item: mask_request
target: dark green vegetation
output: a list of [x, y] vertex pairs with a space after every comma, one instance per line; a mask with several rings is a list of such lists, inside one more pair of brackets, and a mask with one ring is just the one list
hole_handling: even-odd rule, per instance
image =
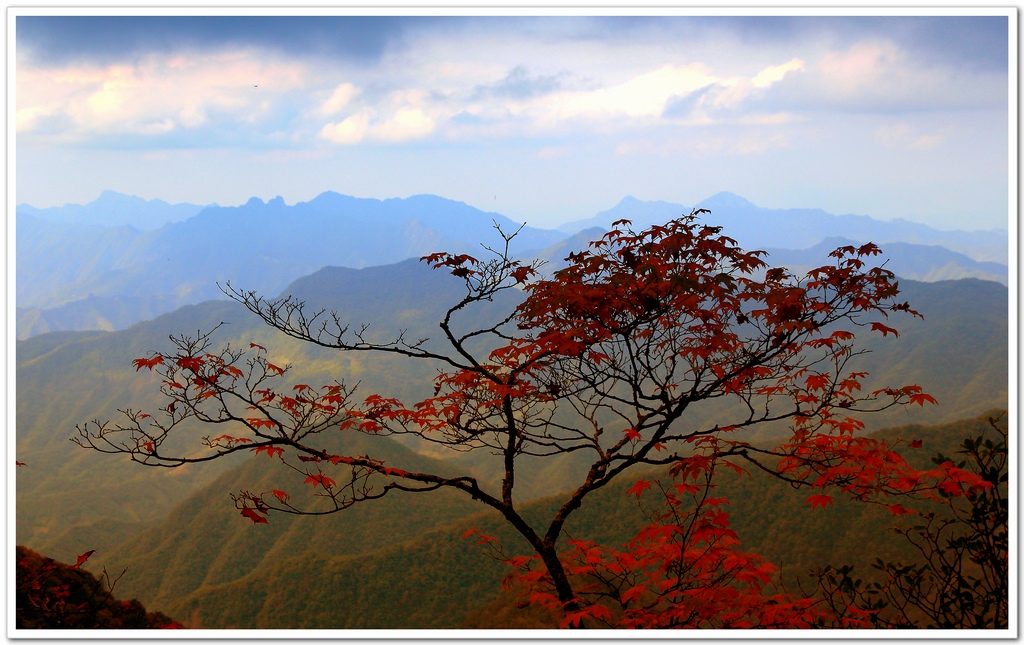
[[871, 611], [870, 623], [872, 627], [962, 629], [1007, 629], [1011, 618], [1009, 583], [1009, 429], [1004, 415], [989, 415], [990, 427], [963, 428], [964, 439], [955, 451], [940, 450], [931, 460], [934, 465], [949, 464], [980, 476], [988, 486], [974, 488], [964, 497], [939, 489], [939, 498], [918, 505], [914, 518], [895, 529], [913, 549], [909, 558], [894, 560], [875, 559], [865, 580], [863, 570], [847, 565], [818, 570], [819, 588], [824, 598], [843, 597], [843, 603], [829, 602], [839, 615], [846, 614], [851, 604], [860, 609]]
[[137, 600], [119, 601], [112, 594], [119, 577], [110, 578], [106, 571], [98, 578], [78, 567], [57, 562], [19, 545], [16, 549], [16, 628], [21, 629], [131, 629], [178, 628], [182, 626], [161, 613], [148, 612]]

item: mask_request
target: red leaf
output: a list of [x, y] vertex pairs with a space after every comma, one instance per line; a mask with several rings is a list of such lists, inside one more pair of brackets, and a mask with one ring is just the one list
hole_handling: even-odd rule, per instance
[[913, 511], [907, 509], [899, 504], [892, 504], [885, 507], [895, 516], [902, 516], [910, 514], [914, 514]]
[[139, 371], [143, 366], [151, 370], [158, 364], [163, 364], [164, 357], [158, 354], [149, 359], [140, 358], [132, 360], [132, 365], [136, 366], [136, 371]]
[[266, 348], [264, 346], [254, 343], [250, 342], [249, 347], [250, 348], [256, 348], [256, 349], [261, 351], [266, 352]]
[[188, 369], [194, 372], [199, 370], [202, 366], [202, 359], [196, 357], [186, 356], [177, 359], [176, 364], [185, 369]]
[[923, 441], [919, 439], [916, 439], [909, 442], [909, 448], [914, 448], [912, 449], [921, 448], [923, 445]]
[[535, 272], [531, 267], [527, 266], [519, 266], [510, 273], [511, 277], [515, 279], [517, 283], [524, 283], [527, 277]]
[[280, 455], [284, 452], [283, 448], [268, 445], [259, 446], [252, 449], [257, 455], [261, 452], [266, 452], [269, 457], [273, 457], [276, 455]]
[[269, 419], [247, 418], [245, 421], [255, 428], [258, 429], [262, 427], [272, 428], [277, 426], [277, 422]]
[[807, 499], [807, 503], [809, 503], [813, 509], [817, 507], [825, 507], [833, 504], [833, 499], [831, 495], [811, 495]]
[[276, 489], [272, 489], [272, 494], [282, 502], [285, 503], [290, 497], [286, 492]]
[[17, 461], [16, 459], [15, 463], [17, 468], [18, 467], [24, 466], [27, 465], [23, 462]]
[[871, 322], [871, 331], [881, 331], [884, 337], [891, 333], [895, 336], [899, 337], [898, 331], [895, 329], [878, 322]]
[[95, 549], [86, 552], [77, 556], [77, 561], [71, 568], [80, 568], [82, 564], [86, 562], [93, 553], [95, 553]]
[[639, 480], [625, 492], [627, 495], [632, 494], [638, 497], [647, 489], [651, 488], [651, 484], [645, 480]]
[[264, 517], [258, 514], [256, 510], [250, 507], [243, 507], [241, 510], [241, 515], [252, 520], [254, 524], [262, 523], [269, 524], [268, 520]]
[[930, 395], [923, 393], [916, 394], [912, 394], [909, 398], [911, 404], [916, 403], [923, 407], [926, 402], [933, 404], [937, 404], [937, 400]]
[[304, 483], [312, 483], [315, 490], [317, 485], [321, 485], [326, 489], [333, 487], [336, 483], [334, 480], [321, 473], [322, 474], [310, 475], [304, 480]]

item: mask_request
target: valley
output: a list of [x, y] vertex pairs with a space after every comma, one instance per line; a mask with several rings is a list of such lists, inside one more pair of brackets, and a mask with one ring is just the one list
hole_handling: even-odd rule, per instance
[[[456, 491], [398, 494], [324, 517], [273, 516], [268, 525], [254, 525], [237, 514], [230, 493], [285, 485], [288, 475], [263, 455], [244, 455], [170, 470], [143, 468], [124, 459], [83, 450], [69, 441], [77, 423], [113, 417], [126, 406], [151, 410], [159, 406], [153, 373], [133, 369], [131, 360], [168, 348], [168, 336], [216, 328], [216, 345], [265, 345], [269, 361], [296, 367], [290, 382], [358, 381], [359, 391], [414, 401], [427, 395], [438, 364], [401, 362], [400, 357], [342, 354], [292, 339], [268, 327], [238, 303], [224, 299], [210, 278], [269, 295], [291, 296], [312, 308], [336, 311], [342, 324], [362, 328], [368, 340], [440, 339], [437, 323], [466, 290], [461, 281], [414, 258], [447, 243], [453, 251], [472, 252], [474, 236], [486, 240], [496, 215], [457, 206], [448, 213], [404, 220], [406, 210], [452, 207], [438, 198], [374, 202], [328, 194], [292, 212], [279, 201], [253, 201], [236, 209], [206, 208], [191, 218], [147, 232], [113, 228], [121, 241], [103, 242], [113, 251], [93, 265], [68, 257], [72, 281], [30, 269], [37, 304], [52, 303], [89, 289], [89, 296], [47, 309], [20, 309], [17, 354], [17, 457], [28, 465], [18, 470], [17, 543], [66, 562], [87, 549], [98, 550], [86, 568], [129, 569], [117, 591], [194, 628], [352, 628], [550, 627], [536, 611], [519, 612], [500, 588], [506, 569], [462, 534], [475, 527], [519, 553], [527, 547], [497, 516]], [[893, 241], [890, 268], [900, 276], [900, 295], [924, 316], [895, 316], [899, 336], [864, 335], [857, 367], [870, 373], [864, 389], [914, 382], [937, 399], [939, 405], [894, 409], [865, 417], [869, 429], [949, 451], [980, 415], [1008, 407], [1008, 295], [1005, 265], [970, 258], [939, 247]], [[863, 534], [880, 535], [891, 518], [883, 509], [846, 501], [813, 513], [800, 494], [775, 479], [731, 476], [721, 486], [743, 542], [781, 565], [785, 581], [827, 561], [857, 561], [865, 553], [899, 552], [892, 541], [865, 546]], [[331, 451], [380, 454], [403, 468], [473, 476], [489, 491], [500, 486], [501, 464], [483, 452], [447, 453], [413, 441], [342, 433], [328, 438]], [[644, 520], [624, 491], [641, 472], [630, 472], [588, 501], [566, 530], [573, 536], [621, 544]], [[516, 494], [526, 516], [540, 518], [553, 513], [551, 494], [574, 487], [586, 467], [571, 455], [522, 461]], [[550, 273], [603, 232], [598, 228], [576, 233], [523, 229], [518, 248], [528, 256], [548, 259]], [[523, 299], [522, 291], [512, 290], [452, 319], [456, 331], [494, 325]], [[797, 270], [825, 261], [828, 251], [851, 238], [824, 238], [810, 249], [772, 249], [770, 257]], [[679, 423], [694, 427], [711, 424], [728, 409], [715, 403], [693, 408]], [[325, 230], [326, 206], [356, 208], [346, 227]], [[180, 253], [191, 254], [170, 274], [154, 259], [132, 264], [131, 258]], [[366, 243], [381, 236], [378, 224], [394, 230], [404, 221], [403, 245]], [[748, 439], [769, 444], [782, 435], [782, 426], [768, 426], [749, 434]], [[262, 228], [263, 248], [239, 233]], [[394, 258], [396, 262], [370, 266], [373, 257]], [[659, 213], [667, 207], [656, 203], [644, 212]], [[40, 241], [40, 255], [53, 250]], [[645, 205], [624, 202], [636, 212]]]

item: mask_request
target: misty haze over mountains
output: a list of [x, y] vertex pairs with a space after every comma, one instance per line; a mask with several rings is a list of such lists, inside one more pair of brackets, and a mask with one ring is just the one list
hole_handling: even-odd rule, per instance
[[[479, 528], [513, 546], [517, 538], [465, 497], [447, 493], [393, 496], [331, 516], [277, 519], [256, 529], [229, 500], [230, 491], [291, 485], [271, 458], [245, 454], [181, 469], [152, 469], [80, 449], [68, 441], [78, 421], [114, 418], [125, 405], [154, 411], [164, 404], [151, 373], [134, 369], [132, 360], [167, 347], [168, 336], [210, 329], [215, 346], [245, 347], [257, 342], [277, 365], [294, 364], [304, 382], [358, 381], [361, 390], [414, 401], [428, 395], [437, 369], [430, 362], [409, 363], [394, 355], [344, 354], [285, 337], [218, 290], [215, 281], [273, 296], [290, 294], [314, 308], [336, 309], [342, 325], [362, 326], [372, 342], [386, 342], [401, 333], [437, 341], [437, 322], [465, 293], [464, 282], [417, 259], [439, 249], [481, 255], [480, 243], [499, 245], [495, 222], [508, 232], [519, 226], [509, 218], [431, 195], [389, 200], [360, 199], [329, 192], [301, 204], [253, 199], [237, 207], [207, 206], [174, 221], [189, 209], [107, 193], [96, 202], [133, 204], [105, 226], [97, 203], [63, 210], [19, 208], [17, 215], [18, 320], [16, 454], [28, 466], [18, 469], [16, 542], [65, 561], [95, 548], [88, 570], [129, 571], [117, 591], [200, 628], [471, 627], [473, 614], [491, 615], [506, 571], [498, 562], [464, 544], [468, 528]], [[901, 293], [924, 317], [898, 316], [899, 336], [870, 334], [858, 338], [866, 390], [892, 383], [916, 383], [940, 405], [886, 410], [872, 417], [870, 430], [888, 427], [943, 451], [961, 429], [955, 422], [1007, 406], [1009, 384], [1007, 264], [1008, 239], [1005, 231], [944, 233], [922, 225], [803, 210], [764, 210], [724, 192], [696, 205], [713, 211], [701, 219], [721, 226], [744, 247], [767, 249], [770, 261], [795, 271], [823, 264], [836, 246], [876, 240], [887, 253], [879, 259], [901, 277]], [[735, 525], [798, 575], [817, 563], [883, 551], [884, 543], [865, 545], [865, 535], [880, 535], [889, 518], [864, 515], [863, 504], [813, 514], [803, 498], [783, 483], [738, 480], [723, 485], [738, 512]], [[689, 206], [626, 198], [613, 208], [555, 231], [524, 227], [513, 243], [515, 254], [547, 260], [550, 272], [623, 217], [639, 228], [690, 212]], [[485, 451], [441, 454], [425, 444], [366, 434], [331, 433], [324, 444], [336, 452], [370, 453], [407, 468], [472, 477], [488, 488], [500, 485], [500, 458]], [[553, 494], [585, 474], [578, 453], [519, 461], [516, 494], [529, 513], [549, 513]], [[575, 536], [618, 543], [643, 519], [633, 502], [614, 484], [588, 502], [568, 530]], [[452, 317], [456, 334], [493, 325], [519, 302], [524, 292], [509, 290]], [[685, 422], [708, 426], [723, 407], [691, 408]], [[951, 425], [925, 430], [909, 422]]]
[[[118, 330], [185, 305], [224, 297], [217, 282], [275, 295], [293, 281], [329, 265], [354, 268], [388, 264], [442, 250], [480, 256], [480, 245], [501, 246], [494, 224], [511, 233], [520, 225], [505, 216], [432, 195], [381, 200], [358, 198], [327, 191], [307, 202], [288, 205], [279, 197], [266, 202], [254, 197], [241, 206], [174, 204], [106, 191], [90, 204], [38, 209], [26, 204], [17, 206], [17, 337], [24, 338], [54, 330]], [[511, 244], [515, 255], [547, 259], [553, 271], [569, 252], [581, 249], [620, 219], [630, 219], [637, 230], [701, 208], [709, 210], [702, 220], [720, 226], [744, 248], [771, 250], [770, 263], [804, 269], [824, 263], [830, 250], [841, 244], [874, 242], [882, 247], [889, 268], [901, 277], [926, 281], [973, 277], [1007, 284], [1008, 235], [1006, 231], [942, 231], [904, 220], [882, 221], [859, 215], [833, 215], [817, 209], [764, 209], [733, 193], [719, 193], [693, 206], [626, 197], [611, 209], [552, 230], [524, 226]]]

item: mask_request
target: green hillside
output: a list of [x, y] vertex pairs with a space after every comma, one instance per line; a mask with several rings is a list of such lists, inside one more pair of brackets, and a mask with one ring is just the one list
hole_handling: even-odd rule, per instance
[[[120, 456], [102, 455], [70, 443], [76, 423], [113, 419], [124, 406], [153, 411], [166, 403], [159, 398], [156, 374], [134, 370], [131, 360], [170, 346], [167, 336], [211, 329], [223, 322], [213, 341], [245, 346], [252, 341], [268, 347], [274, 363], [297, 365], [294, 378], [311, 383], [328, 383], [339, 377], [359, 385], [362, 396], [375, 392], [410, 399], [428, 392], [436, 366], [425, 362], [410, 364], [394, 358], [363, 354], [347, 355], [311, 347], [270, 329], [236, 302], [216, 301], [186, 307], [118, 332], [62, 332], [42, 335], [17, 343], [17, 459], [28, 466], [18, 469], [17, 542], [59, 558], [69, 558], [91, 547], [106, 552], [121, 538], [166, 515], [174, 505], [238, 461], [220, 461], [172, 470], [143, 468]], [[342, 320], [372, 323], [369, 333], [391, 338], [402, 329], [419, 338], [439, 335], [436, 325], [446, 307], [460, 297], [461, 281], [414, 261], [362, 270], [329, 268], [294, 284], [288, 289], [311, 305], [339, 308]], [[184, 433], [193, 443], [179, 442], [183, 449], [196, 450], [195, 439], [209, 431], [195, 426]], [[490, 314], [482, 312], [468, 313], [454, 322], [471, 326]], [[514, 304], [499, 301], [492, 306], [506, 312]]]
[[[363, 514], [339, 517], [331, 528], [313, 518], [300, 518], [283, 530], [269, 525], [252, 526], [235, 516], [225, 538], [220, 523], [208, 528], [202, 520], [213, 514], [195, 502], [184, 503], [165, 524], [147, 532], [177, 546], [153, 556], [153, 543], [143, 540], [119, 550], [118, 566], [127, 565], [137, 579], [129, 589], [148, 605], [181, 618], [191, 627], [218, 628], [496, 628], [545, 626], [534, 612], [515, 609], [514, 599], [500, 591], [505, 568], [464, 533], [473, 527], [500, 540], [511, 553], [525, 553], [525, 544], [493, 513], [479, 513], [421, 533], [405, 541], [391, 533], [399, 522], [409, 522], [409, 534], [429, 527], [419, 519], [432, 512], [430, 496], [415, 496], [377, 516], [380, 540], [346, 543], [348, 528], [365, 522]], [[883, 507], [836, 499], [835, 506], [812, 510], [806, 501], [808, 493], [758, 473], [747, 476], [724, 473], [718, 480], [719, 492], [730, 499], [728, 511], [745, 547], [782, 566], [782, 582], [794, 592], [808, 570], [829, 564], [853, 563], [861, 573], [870, 573], [869, 561], [910, 556], [907, 544], [887, 529], [897, 521]], [[638, 472], [588, 498], [566, 530], [571, 536], [619, 546], [643, 524], [634, 499], [623, 492], [635, 478], [659, 474]], [[963, 437], [986, 432], [985, 420], [968, 420], [937, 426], [907, 425], [878, 433], [888, 439], [922, 440], [923, 449], [905, 451], [905, 457], [923, 467], [935, 452], [952, 454]], [[231, 579], [215, 573], [219, 567], [205, 564], [240, 550], [247, 555], [246, 574]], [[530, 504], [525, 514], [538, 520], [550, 514], [557, 499], [544, 499]], [[163, 568], [152, 580], [156, 593], [147, 588], [147, 561], [174, 559], [180, 564]], [[287, 539], [292, 532], [310, 537], [326, 530], [339, 537], [333, 546], [325, 538]], [[167, 591], [192, 586], [205, 570], [206, 580], [191, 592], [179, 595]], [[203, 556], [197, 541], [216, 554]], [[246, 548], [258, 542], [263, 550]]]
[[[425, 363], [316, 349], [271, 330], [234, 302], [210, 302], [184, 308], [119, 332], [48, 333], [17, 343], [17, 459], [29, 465], [18, 471], [17, 541], [62, 559], [92, 547], [105, 552], [118, 541], [165, 517], [172, 507], [234, 464], [222, 461], [168, 471], [143, 468], [119, 458], [82, 450], [68, 441], [77, 422], [115, 417], [120, 407], [153, 409], [159, 405], [154, 374], [136, 373], [129, 361], [168, 346], [167, 335], [211, 328], [220, 322], [228, 322], [215, 334], [217, 342], [265, 344], [276, 364], [295, 363], [295, 378], [314, 383], [340, 378], [359, 383], [361, 395], [377, 392], [411, 401], [427, 392], [436, 366]], [[861, 346], [872, 350], [858, 366], [873, 373], [864, 388], [915, 383], [937, 398], [939, 405], [910, 410], [895, 409], [867, 419], [870, 429], [910, 422], [942, 423], [1007, 405], [1008, 296], [1006, 287], [979, 279], [933, 283], [903, 282], [904, 296], [925, 315], [924, 321], [903, 316], [891, 323], [902, 331], [899, 339], [864, 333]], [[317, 307], [337, 308], [344, 322], [371, 322], [369, 333], [385, 339], [404, 329], [416, 337], [438, 336], [436, 325], [446, 307], [462, 295], [461, 282], [412, 260], [363, 270], [329, 268], [294, 283], [287, 291]], [[565, 488], [582, 467], [579, 457], [524, 461], [517, 496], [523, 501]], [[449, 459], [454, 467], [492, 485], [497, 480], [500, 464], [484, 452], [454, 455], [430, 452], [431, 456]], [[461, 312], [455, 323], [466, 329], [514, 306], [515, 292], [508, 299], [478, 312]], [[690, 409], [683, 423], [704, 424], [720, 417], [723, 407], [714, 404]], [[764, 439], [772, 434], [770, 427], [753, 435]]]

